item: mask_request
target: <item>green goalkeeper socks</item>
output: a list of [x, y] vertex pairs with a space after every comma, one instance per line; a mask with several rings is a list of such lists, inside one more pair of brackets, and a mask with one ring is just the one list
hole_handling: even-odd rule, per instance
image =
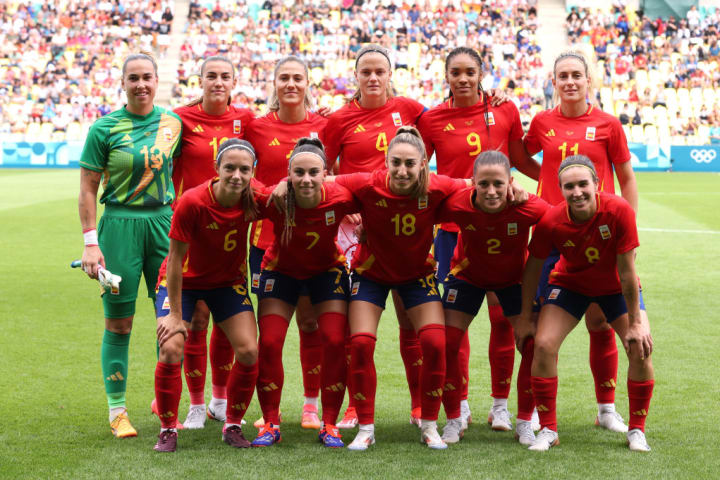
[[101, 361], [106, 392], [109, 408], [125, 407], [125, 397], [128, 367], [128, 358], [130, 334], [118, 334], [105, 330], [102, 343], [101, 352]]

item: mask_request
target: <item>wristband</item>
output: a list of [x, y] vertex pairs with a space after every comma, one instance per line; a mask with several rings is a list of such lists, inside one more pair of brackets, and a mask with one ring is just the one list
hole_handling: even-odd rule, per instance
[[84, 243], [86, 247], [91, 246], [98, 246], [98, 241], [97, 230], [95, 229], [91, 229], [83, 232], [84, 242]]

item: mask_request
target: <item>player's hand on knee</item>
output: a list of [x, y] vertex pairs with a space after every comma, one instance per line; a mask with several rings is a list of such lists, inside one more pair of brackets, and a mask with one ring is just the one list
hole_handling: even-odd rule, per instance
[[84, 248], [81, 261], [82, 270], [91, 278], [96, 279], [98, 278], [98, 270], [99, 266], [105, 267], [105, 262], [104, 257], [98, 245], [89, 245]]
[[653, 348], [653, 341], [649, 326], [644, 320], [630, 325], [626, 334], [623, 340], [623, 344], [628, 354], [630, 354], [634, 344], [637, 346], [633, 347], [639, 349], [639, 354], [641, 359], [645, 359], [651, 355]]
[[182, 319], [178, 315], [171, 313], [158, 319], [157, 336], [159, 345], [162, 346], [172, 337], [178, 333], [182, 334], [185, 339], [187, 338], [187, 330]]
[[522, 353], [524, 344], [527, 339], [534, 337], [536, 328], [535, 323], [530, 320], [521, 318], [517, 320], [516, 324], [513, 328], [513, 332], [515, 339], [516, 347], [520, 353]]

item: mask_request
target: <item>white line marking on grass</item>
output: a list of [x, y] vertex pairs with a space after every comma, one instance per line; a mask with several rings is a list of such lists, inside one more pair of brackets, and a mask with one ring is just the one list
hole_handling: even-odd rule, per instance
[[669, 233], [682, 233], [701, 234], [720, 235], [720, 231], [708, 230], [703, 230], [681, 229], [673, 229], [651, 228], [641, 228], [643, 227], [639, 228], [638, 227], [638, 231], [650, 232]]

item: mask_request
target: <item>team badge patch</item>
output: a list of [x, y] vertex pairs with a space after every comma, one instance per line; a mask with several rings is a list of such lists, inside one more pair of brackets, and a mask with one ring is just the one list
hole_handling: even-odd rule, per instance
[[427, 208], [428, 204], [428, 198], [427, 196], [423, 196], [418, 198], [418, 209], [423, 209]]
[[561, 291], [560, 289], [552, 289], [548, 297], [548, 300], [553, 300], [557, 299]]
[[394, 126], [398, 127], [402, 126], [402, 120], [399, 112], [393, 112], [392, 115]]
[[508, 223], [507, 226], [507, 235], [509, 236], [513, 236], [517, 235], [518, 231], [517, 223]]
[[318, 138], [318, 132], [311, 131], [310, 133], [310, 137], [313, 138]]
[[241, 133], [242, 125], [242, 121], [237, 119], [233, 121], [233, 134], [238, 135]]
[[165, 141], [170, 142], [172, 139], [172, 132], [171, 128], [167, 127], [163, 128], [163, 136], [165, 140]]
[[611, 233], [609, 228], [606, 224], [604, 225], [599, 226], [599, 230], [602, 238], [603, 240], [607, 240], [611, 238]]
[[488, 126], [492, 126], [495, 125], [494, 115], [493, 112], [488, 112], [486, 119], [487, 123]]
[[352, 285], [351, 295], [353, 296], [357, 295], [357, 294], [359, 290], [360, 282], [354, 282]]
[[170, 297], [165, 297], [163, 301], [161, 309], [164, 310], [169, 310], [170, 305], [169, 298]]
[[325, 220], [326, 226], [329, 226], [335, 224], [336, 218], [335, 220], [335, 215], [334, 210], [330, 210], [325, 213]]
[[587, 127], [586, 132], [585, 139], [590, 141], [594, 141], [596, 136], [596, 127]]
[[457, 296], [458, 290], [456, 289], [449, 289], [447, 298], [447, 302], [450, 303], [455, 303]]
[[253, 275], [252, 273], [252, 278], [251, 283], [253, 288], [259, 288], [260, 284], [260, 274], [258, 273], [254, 273]]
[[274, 286], [275, 279], [269, 278], [271, 279], [267, 279], [264, 288], [264, 292], [270, 292], [273, 290]]

